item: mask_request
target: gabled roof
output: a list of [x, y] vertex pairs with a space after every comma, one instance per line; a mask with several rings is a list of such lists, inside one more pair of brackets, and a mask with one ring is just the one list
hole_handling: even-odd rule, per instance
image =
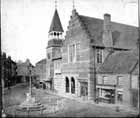
[[138, 59], [136, 55], [132, 52], [128, 51], [130, 52], [126, 51], [128, 52], [115, 52], [106, 58], [104, 62], [98, 70], [99, 73], [106, 73], [121, 74], [126, 74], [131, 72], [134, 68], [134, 67], [138, 61]]
[[45, 58], [41, 60], [36, 63], [37, 64], [46, 64], [46, 58]]
[[16, 64], [19, 66], [30, 66], [34, 67], [32, 63], [30, 62], [21, 62]]
[[[111, 27], [112, 33], [112, 37], [115, 42], [114, 48], [130, 49], [134, 48], [132, 49], [136, 48], [136, 45], [138, 37], [138, 31], [137, 27], [132, 26], [123, 24], [117, 23], [111, 21]], [[93, 45], [98, 46], [104, 46], [103, 42], [102, 41], [103, 25], [103, 20], [101, 19], [79, 15], [80, 18], [85, 27], [89, 33], [91, 40], [92, 38]]]
[[55, 31], [62, 32], [63, 32], [63, 30], [60, 19], [56, 8], [55, 11], [51, 24], [49, 32]]

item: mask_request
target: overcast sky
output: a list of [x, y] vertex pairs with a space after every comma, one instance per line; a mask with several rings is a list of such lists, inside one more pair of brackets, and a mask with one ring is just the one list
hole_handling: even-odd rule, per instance
[[[1, 15], [2, 25], [1, 23], [2, 29], [2, 36], [1, 34], [2, 40], [2, 51], [5, 52], [15, 61], [16, 61], [20, 60], [25, 61], [28, 57], [33, 64], [34, 64], [38, 61], [46, 57], [46, 50], [48, 38], [48, 32], [54, 12], [55, 8], [55, 0], [2, 0], [1, 3], [2, 14]], [[136, 26], [138, 26], [138, 7], [137, 3], [128, 3], [126, 2], [131, 0], [75, 0], [75, 5], [76, 9], [79, 14], [94, 17], [103, 19], [103, 13], [107, 13], [111, 14], [111, 20], [117, 22], [131, 25]], [[72, 6], [73, 0], [57, 0], [57, 7], [60, 18], [64, 31], [66, 32], [72, 9]], [[133, 0], [131, 1], [135, 1], [137, 0]]]

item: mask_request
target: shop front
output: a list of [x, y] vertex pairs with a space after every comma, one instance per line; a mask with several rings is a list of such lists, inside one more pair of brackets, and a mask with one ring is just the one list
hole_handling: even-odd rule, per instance
[[99, 86], [99, 84], [96, 86], [97, 92], [96, 96], [97, 95], [98, 102], [101, 102], [113, 104], [115, 103], [115, 89], [116, 91], [115, 87], [116, 89], [115, 85], [104, 85], [100, 84]]

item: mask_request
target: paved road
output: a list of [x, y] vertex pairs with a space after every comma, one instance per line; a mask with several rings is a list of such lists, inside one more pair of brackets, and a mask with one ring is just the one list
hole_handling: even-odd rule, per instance
[[[44, 112], [43, 116], [56, 117], [92, 117], [128, 117], [132, 117], [137, 115], [137, 112], [129, 112], [125, 110], [121, 110], [120, 112], [115, 112], [117, 111], [113, 108], [115, 107], [111, 107], [103, 105], [97, 105], [89, 103], [82, 103], [75, 100], [70, 99], [66, 98], [63, 98], [59, 96], [50, 94], [47, 93], [47, 90], [43, 90], [38, 89], [34, 90], [33, 89], [33, 94], [36, 98], [37, 99], [43, 104], [47, 107], [48, 104], [50, 104], [50, 101], [48, 103], [48, 99], [54, 99], [51, 102], [54, 102], [59, 99], [63, 99], [65, 100], [64, 104], [64, 108], [62, 110], [55, 112], [57, 113], [53, 113], [47, 114], [49, 113]], [[6, 94], [5, 97], [5, 104], [6, 112], [9, 114], [13, 114], [14, 116], [14, 106], [21, 104], [25, 99], [26, 97], [25, 93], [29, 92], [28, 91], [28, 86], [26, 85], [21, 85], [23, 86], [18, 86], [11, 89], [11, 92]], [[37, 113], [32, 113], [32, 115], [39, 116], [39, 113], [35, 112]], [[18, 115], [21, 115], [19, 112]], [[23, 114], [26, 115], [26, 113]]]

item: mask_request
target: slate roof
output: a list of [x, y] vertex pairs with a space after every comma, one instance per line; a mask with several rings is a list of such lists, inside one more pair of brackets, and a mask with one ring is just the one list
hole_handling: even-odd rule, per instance
[[107, 57], [104, 62], [98, 70], [99, 73], [110, 73], [119, 74], [123, 74], [130, 73], [138, 61], [138, 59], [136, 55], [132, 52], [128, 51], [130, 52], [126, 51], [128, 52], [116, 52], [112, 53], [109, 57], [108, 55], [108, 59]]
[[103, 20], [96, 18], [89, 17], [87, 16], [79, 15], [80, 18], [86, 29], [88, 30], [91, 37], [89, 38], [94, 39], [94, 44], [98, 45], [99, 46], [103, 46], [102, 39], [102, 35], [103, 29], [102, 31], [103, 25]]
[[62, 27], [60, 19], [56, 8], [55, 11], [51, 24], [49, 32], [53, 31], [64, 32]]
[[[111, 21], [112, 37], [115, 43], [114, 48], [130, 49], [134, 49], [136, 46], [137, 41], [138, 37], [138, 31], [137, 27], [132, 26], [123, 24], [117, 23]], [[87, 29], [89, 33], [92, 40], [95, 40], [93, 41], [94, 43], [92, 44], [99, 46], [104, 46], [103, 42], [102, 41], [103, 25], [103, 20], [101, 19], [91, 17], [80, 15], [79, 16], [79, 17]]]
[[30, 63], [24, 62], [20, 63], [17, 63], [18, 66], [30, 66], [34, 67], [33, 64], [32, 64], [29, 62]]
[[138, 75], [139, 73], [139, 64], [138, 62], [132, 71], [133, 76], [134, 75]]
[[37, 64], [46, 64], [46, 58], [45, 58], [41, 60], [36, 63]]

